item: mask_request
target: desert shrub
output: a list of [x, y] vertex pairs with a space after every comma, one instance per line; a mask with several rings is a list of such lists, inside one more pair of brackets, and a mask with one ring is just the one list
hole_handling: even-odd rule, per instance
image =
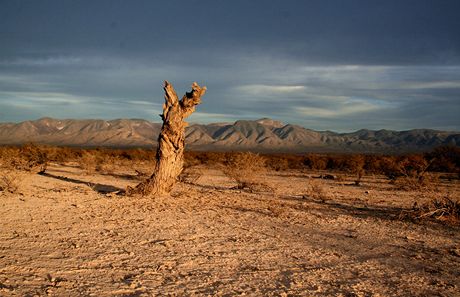
[[[412, 178], [418, 175], [422, 176], [428, 171], [456, 173], [460, 176], [460, 148], [455, 146], [442, 146], [426, 154], [395, 156], [352, 154], [327, 154], [309, 153], [304, 155], [281, 153], [260, 155], [265, 158], [267, 169], [278, 170], [303, 169], [340, 171], [355, 174], [357, 184], [364, 172], [385, 175], [391, 180]], [[98, 168], [89, 171], [112, 172], [115, 167], [111, 160], [125, 164], [140, 162], [154, 162], [156, 158], [156, 148], [115, 149], [109, 148], [102, 148], [88, 149], [27, 144], [21, 147], [0, 147], [0, 166], [30, 171], [43, 171], [49, 162], [63, 163], [85, 159], [96, 161]], [[230, 156], [238, 153], [185, 151], [185, 168], [192, 167], [196, 165], [219, 166], [225, 165]], [[93, 154], [96, 159], [87, 156], [88, 153]], [[87, 168], [93, 166], [82, 166]]]
[[406, 190], [414, 190], [426, 187], [430, 185], [430, 181], [434, 181], [434, 176], [429, 176], [426, 174], [430, 163], [421, 155], [410, 155], [406, 156], [403, 156], [398, 159], [390, 158], [392, 159], [387, 159], [387, 163], [385, 169], [385, 175], [390, 179], [391, 183], [396, 185], [399, 189]]
[[98, 172], [106, 174], [113, 174], [121, 162], [117, 157], [110, 155], [105, 155], [100, 153], [96, 155], [96, 163], [95, 170]]
[[311, 169], [320, 170], [325, 170], [328, 166], [328, 158], [324, 156], [315, 154], [307, 154], [304, 158], [303, 162], [306, 167]]
[[48, 164], [48, 156], [45, 147], [36, 145], [32, 143], [30, 143], [22, 146], [19, 152], [21, 158], [25, 161], [23, 169], [30, 171], [45, 172]]
[[0, 174], [0, 192], [14, 193], [18, 193], [22, 181], [24, 177], [24, 173], [21, 172], [17, 170], [12, 169], [6, 170], [4, 168]]
[[400, 177], [390, 182], [398, 189], [406, 191], [419, 190], [431, 190], [435, 189], [435, 186], [439, 181], [438, 177], [434, 174], [427, 173], [422, 176], [406, 176]]
[[457, 199], [452, 199], [448, 197], [443, 197], [439, 199], [435, 198], [430, 201], [419, 206], [415, 203], [412, 210], [403, 212], [401, 216], [402, 218], [421, 219], [433, 219], [441, 221], [450, 224], [456, 225], [460, 225], [460, 201]]
[[115, 157], [120, 160], [137, 161], [151, 161], [155, 160], [156, 156], [156, 150], [154, 149], [145, 149], [141, 148], [125, 149], [124, 150], [118, 149], [109, 149], [105, 148], [103, 149], [99, 149], [100, 152], [106, 155], [111, 155], [109, 156]]
[[53, 147], [48, 149], [48, 156], [49, 160], [55, 162], [63, 164], [64, 163], [78, 160], [82, 155], [82, 149], [77, 148], [61, 147]]
[[291, 169], [293, 164], [288, 161], [291, 161], [287, 159], [287, 158], [279, 156], [266, 156], [266, 167], [276, 171], [281, 171]]
[[265, 159], [258, 154], [249, 152], [240, 152], [238, 153], [234, 153], [228, 154], [225, 163], [223, 170], [225, 174], [233, 179], [237, 182], [237, 188], [242, 189], [253, 189], [262, 183], [258, 182], [258, 177], [266, 170], [265, 163]]
[[104, 174], [112, 174], [120, 163], [120, 159], [118, 158], [116, 153], [112, 153], [110, 150], [104, 149], [89, 149], [83, 151], [81, 156], [78, 160], [80, 168], [81, 168], [88, 174], [93, 174], [97, 172]]
[[327, 200], [328, 197], [326, 192], [320, 180], [310, 178], [308, 184], [307, 190], [305, 194], [307, 197], [319, 200], [323, 202]]
[[202, 164], [204, 164], [203, 159], [200, 158], [200, 155], [191, 153], [184, 155], [184, 169], [188, 168]]
[[455, 173], [460, 173], [460, 148], [456, 146], [443, 146], [436, 148], [431, 152], [427, 153], [425, 156], [426, 159], [432, 160], [430, 167], [430, 171], [444, 172]]
[[90, 151], [84, 151], [80, 159], [79, 160], [79, 166], [88, 174], [94, 174], [98, 165], [98, 161], [96, 155]]
[[[228, 154], [229, 155], [234, 153], [214, 152], [201, 152], [193, 151], [195, 152], [186, 151], [185, 154], [185, 159], [193, 162], [197, 164], [201, 164], [215, 166], [224, 165], [228, 158]], [[191, 160], [194, 159], [193, 161]]]
[[15, 168], [16, 165], [19, 159], [19, 150], [18, 148], [10, 147], [3, 147], [0, 151], [0, 168], [6, 169], [10, 169]]
[[43, 172], [46, 170], [48, 163], [48, 157], [46, 147], [36, 145], [31, 143], [18, 147], [4, 147], [1, 149], [0, 160], [0, 167], [13, 170], [17, 170], [37, 172]]
[[283, 154], [283, 159], [287, 161], [287, 168], [284, 169], [305, 169], [304, 160], [303, 156], [298, 155], [286, 154], [284, 156]]
[[359, 154], [354, 154], [356, 155], [351, 155], [346, 158], [344, 164], [344, 166], [349, 173], [356, 175], [355, 183], [356, 185], [360, 185], [361, 180], [364, 173], [365, 158], [364, 156]]

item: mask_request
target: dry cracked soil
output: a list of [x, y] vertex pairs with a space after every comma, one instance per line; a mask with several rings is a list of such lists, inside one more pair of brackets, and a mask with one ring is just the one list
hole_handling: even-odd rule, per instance
[[459, 196], [459, 181], [447, 183], [429, 191], [400, 191], [392, 187], [383, 177], [366, 176], [359, 188], [345, 178], [340, 181], [314, 179], [319, 173], [295, 171], [266, 173], [260, 178], [274, 190], [265, 189], [253, 191], [235, 189], [235, 184], [217, 168], [198, 167], [193, 181], [178, 182], [170, 196], [151, 198], [119, 196], [116, 191], [139, 182], [129, 168], [120, 168], [116, 173], [87, 175], [74, 164], [53, 164], [44, 175], [29, 174], [23, 178], [18, 194], [0, 193], [0, 296], [233, 296], [238, 295], [261, 296], [460, 296], [460, 228], [436, 222], [401, 219], [401, 214], [409, 210], [414, 201], [421, 203], [435, 195]]

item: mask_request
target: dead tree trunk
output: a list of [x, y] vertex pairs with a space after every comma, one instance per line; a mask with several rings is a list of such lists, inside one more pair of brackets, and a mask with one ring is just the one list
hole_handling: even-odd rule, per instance
[[180, 101], [173, 87], [169, 82], [165, 81], [164, 85], [165, 97], [165, 102], [163, 105], [163, 114], [161, 116], [163, 123], [160, 135], [158, 141], [159, 143], [156, 156], [156, 163], [154, 171], [150, 178], [133, 188], [128, 187], [127, 194], [140, 194], [146, 196], [161, 195], [168, 194], [171, 190], [183, 168], [185, 141], [185, 129], [187, 124], [184, 120], [195, 111], [195, 106], [201, 103], [201, 97], [206, 93], [206, 87], [201, 87], [194, 81], [191, 92], [187, 92]]

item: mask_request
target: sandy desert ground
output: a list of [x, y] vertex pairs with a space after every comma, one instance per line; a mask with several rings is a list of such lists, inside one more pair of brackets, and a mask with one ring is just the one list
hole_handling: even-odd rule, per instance
[[157, 295], [186, 296], [200, 295], [221, 296], [247, 295], [252, 296], [460, 296], [460, 228], [431, 221], [413, 221], [399, 218], [416, 200], [419, 204], [436, 196], [459, 197], [460, 187], [458, 181], [447, 182], [428, 191], [399, 191], [380, 176], [366, 176], [359, 187], [351, 185], [351, 180], [324, 180], [314, 178], [319, 172], [294, 171], [268, 172], [261, 179], [276, 190], [272, 192], [261, 189], [255, 192], [234, 189], [235, 183], [216, 168], [192, 168], [191, 179], [176, 185], [170, 196], [153, 199], [118, 196], [112, 192], [140, 182], [128, 168], [120, 168], [111, 174], [86, 174], [73, 164], [61, 165], [53, 164], [45, 175], [29, 174], [23, 177], [18, 194], [0, 193], [0, 296], [153, 296]]

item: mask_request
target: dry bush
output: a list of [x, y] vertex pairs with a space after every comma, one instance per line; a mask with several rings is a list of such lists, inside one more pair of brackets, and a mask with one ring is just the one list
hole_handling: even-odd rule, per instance
[[327, 169], [328, 165], [328, 158], [325, 156], [317, 154], [307, 154], [305, 157], [303, 162], [306, 167], [312, 169], [319, 170], [323, 170]]
[[186, 153], [184, 156], [184, 163], [183, 168], [186, 169], [199, 165], [204, 163], [203, 159], [198, 157], [199, 155], [196, 153]]
[[19, 150], [18, 148], [8, 147], [3, 147], [0, 151], [0, 168], [7, 169], [14, 169], [20, 158], [19, 157]]
[[21, 172], [17, 170], [12, 169], [8, 169], [8, 170], [3, 169], [1, 173], [0, 174], [0, 192], [14, 193], [18, 193], [19, 190], [23, 179], [24, 179], [24, 173]]
[[94, 150], [87, 150], [83, 151], [81, 156], [79, 159], [80, 168], [82, 168], [86, 173], [90, 175], [96, 172], [104, 174], [111, 174], [115, 171], [119, 164], [119, 159], [115, 156], [105, 149], [96, 149]]
[[0, 160], [0, 167], [4, 168], [11, 169], [33, 172], [43, 172], [46, 170], [49, 160], [47, 155], [47, 151], [46, 147], [37, 145], [30, 143], [31, 144], [26, 144], [20, 147], [4, 147], [1, 149]]
[[95, 154], [91, 152], [85, 150], [79, 160], [80, 169], [81, 167], [85, 172], [85, 173], [90, 175], [95, 173], [97, 165], [97, 158]]
[[430, 167], [430, 170], [438, 172], [460, 173], [460, 147], [452, 145], [448, 145], [435, 148], [433, 151], [426, 154], [425, 158], [432, 160]]
[[102, 154], [100, 153], [96, 155], [96, 165], [95, 170], [103, 174], [113, 174], [116, 170], [118, 168], [121, 166], [121, 160], [114, 156]]
[[426, 159], [423, 155], [409, 155], [396, 158], [387, 157], [383, 159], [384, 169], [385, 175], [390, 179], [390, 183], [395, 185], [399, 190], [412, 190], [425, 189], [431, 186], [433, 186], [436, 181], [436, 177], [434, 175], [430, 175], [427, 171], [430, 166], [431, 162]]
[[421, 190], [431, 190], [435, 189], [437, 184], [439, 184], [439, 180], [437, 175], [428, 173], [424, 173], [423, 175], [417, 176], [404, 176], [396, 179], [391, 182], [398, 190], [408, 191]]
[[71, 162], [76, 161], [80, 158], [82, 154], [82, 150], [78, 148], [60, 147], [48, 147], [47, 152], [48, 158], [49, 160], [60, 164], [64, 164], [68, 162]]
[[307, 190], [304, 196], [315, 199], [320, 200], [324, 203], [328, 198], [327, 192], [325, 191], [323, 186], [320, 180], [310, 178], [309, 181], [308, 185]]
[[435, 198], [430, 201], [419, 206], [415, 203], [411, 211], [404, 212], [401, 216], [402, 218], [421, 219], [433, 219], [441, 221], [449, 224], [456, 225], [460, 225], [460, 201], [458, 200], [451, 199], [448, 197], [444, 197], [440, 199]]
[[186, 151], [184, 155], [185, 159], [184, 162], [184, 166], [187, 167], [198, 165], [202, 164], [210, 166], [221, 166], [225, 164], [228, 155], [233, 153], [216, 152], [212, 152]]
[[285, 157], [277, 156], [266, 156], [266, 166], [271, 169], [277, 171], [282, 171], [287, 170], [291, 168], [289, 160]]
[[365, 164], [365, 157], [362, 155], [352, 155], [348, 160], [348, 168], [349, 172], [356, 175], [355, 184], [355, 185], [359, 186], [361, 182], [363, 176], [365, 172], [364, 168]]
[[46, 169], [49, 161], [47, 156], [46, 147], [36, 145], [31, 143], [22, 146], [19, 152], [21, 159], [25, 161], [25, 163], [22, 169], [29, 171], [43, 173]]
[[237, 189], [247, 189], [255, 191], [260, 191], [264, 187], [265, 191], [270, 187], [258, 181], [261, 175], [266, 171], [265, 162], [265, 158], [256, 153], [246, 152], [240, 152], [236, 153], [228, 154], [225, 163], [223, 170], [225, 174], [233, 179], [237, 182]]

